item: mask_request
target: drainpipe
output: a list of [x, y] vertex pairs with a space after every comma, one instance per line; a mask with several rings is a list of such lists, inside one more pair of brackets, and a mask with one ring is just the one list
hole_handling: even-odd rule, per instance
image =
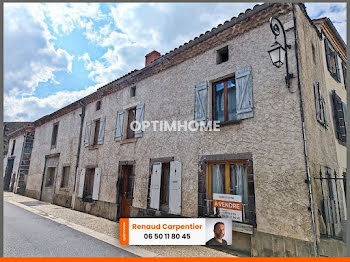
[[77, 188], [76, 183], [77, 185], [77, 176], [79, 164], [80, 157], [81, 145], [82, 136], [83, 126], [85, 115], [85, 110], [86, 106], [83, 100], [80, 100], [79, 103], [82, 109], [82, 111], [80, 115], [81, 119], [80, 126], [80, 130], [79, 137], [77, 154], [75, 170], [74, 181], [73, 193], [72, 202], [72, 209], [74, 209], [75, 205], [75, 201]]
[[316, 258], [318, 255], [318, 251], [316, 235], [315, 216], [314, 217], [313, 202], [312, 193], [311, 180], [309, 164], [308, 159], [307, 146], [307, 142], [305, 128], [305, 122], [304, 115], [303, 102], [301, 90], [300, 75], [299, 65], [298, 52], [298, 42], [297, 31], [296, 33], [297, 27], [295, 13], [295, 5], [294, 3], [292, 4], [293, 8], [293, 17], [294, 27], [295, 47], [295, 51], [297, 71], [298, 88], [299, 92], [300, 104], [301, 117], [302, 125], [302, 130], [304, 145], [304, 154], [305, 158], [306, 174], [307, 176], [306, 181], [308, 185], [309, 203], [309, 210], [311, 214], [312, 232], [314, 250], [314, 254]]

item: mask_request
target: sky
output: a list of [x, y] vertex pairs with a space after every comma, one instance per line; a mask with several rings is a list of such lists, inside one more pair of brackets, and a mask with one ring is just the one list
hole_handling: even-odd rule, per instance
[[[95, 91], [100, 87], [135, 69], [140, 69], [144, 67], [145, 55], [154, 50], [164, 54], [214, 27], [221, 24], [249, 8], [253, 8], [256, 3], [67, 3], [4, 3], [4, 121], [34, 121], [63, 107]], [[306, 3], [307, 11], [311, 18], [329, 17], [346, 43], [346, 3]]]

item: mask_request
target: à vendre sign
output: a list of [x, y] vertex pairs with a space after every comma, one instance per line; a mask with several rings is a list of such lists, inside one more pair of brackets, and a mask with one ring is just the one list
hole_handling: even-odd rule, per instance
[[242, 222], [242, 197], [243, 196], [239, 195], [221, 194], [213, 193], [213, 197], [214, 211], [215, 213], [219, 212], [220, 216], [224, 218], [231, 218], [233, 222], [234, 221], [237, 221]]

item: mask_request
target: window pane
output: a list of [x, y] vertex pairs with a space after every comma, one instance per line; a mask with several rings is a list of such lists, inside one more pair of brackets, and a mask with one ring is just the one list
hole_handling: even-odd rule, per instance
[[225, 194], [225, 165], [212, 165], [211, 175], [212, 179], [212, 193], [216, 193]]
[[215, 120], [220, 121], [224, 121], [224, 83], [220, 83], [215, 85], [214, 100], [215, 119]]
[[244, 164], [231, 164], [230, 167], [230, 194], [235, 195], [241, 195], [242, 197], [242, 205], [244, 214], [243, 215], [243, 221], [247, 221], [248, 219], [248, 207], [247, 186], [246, 165]]
[[236, 94], [235, 79], [232, 79], [228, 81], [228, 86], [227, 84], [228, 90], [228, 120], [236, 120]]

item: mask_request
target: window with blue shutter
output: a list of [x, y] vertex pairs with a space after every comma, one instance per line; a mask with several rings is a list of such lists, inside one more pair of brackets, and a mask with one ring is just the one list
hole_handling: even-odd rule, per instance
[[235, 72], [235, 76], [213, 83], [213, 119], [217, 121], [224, 122], [228, 121], [244, 119], [248, 118], [253, 117], [253, 105], [252, 82], [252, 72], [251, 67], [245, 67]]
[[345, 118], [346, 112], [343, 112], [347, 109], [345, 104], [345, 109], [343, 103], [340, 98], [336, 93], [334, 89], [332, 93], [333, 106], [334, 126], [335, 124], [336, 137], [341, 145], [346, 145], [346, 127]]
[[328, 40], [326, 37], [324, 40], [325, 47], [325, 51], [327, 67], [328, 71], [329, 71], [333, 78], [339, 82], [341, 82], [340, 72], [339, 67], [338, 58], [338, 54], [334, 47], [332, 45]]

